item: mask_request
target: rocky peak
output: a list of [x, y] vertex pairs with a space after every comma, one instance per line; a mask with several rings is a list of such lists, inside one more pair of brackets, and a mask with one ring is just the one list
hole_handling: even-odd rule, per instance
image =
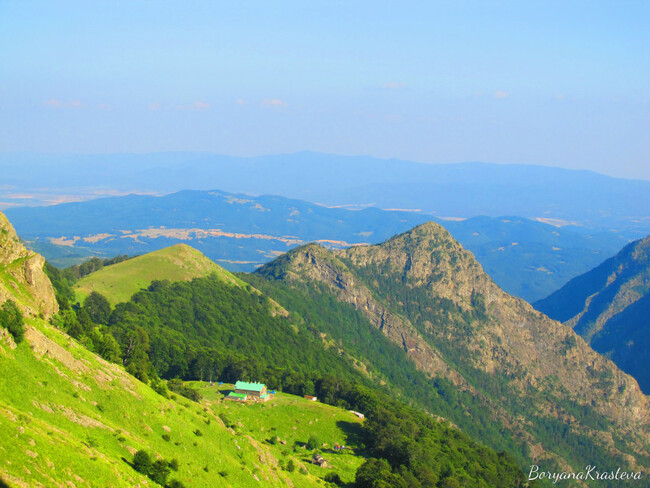
[[41, 314], [47, 318], [58, 311], [58, 306], [51, 283], [43, 270], [45, 262], [43, 257], [27, 249], [20, 241], [13, 227], [4, 214], [0, 212], [0, 305], [7, 300], [13, 300], [26, 315], [37, 316]]
[[[555, 452], [555, 445], [543, 436], [531, 442], [525, 418], [530, 415], [544, 417], [535, 428], [544, 433], [544, 424], [574, 417], [575, 427], [603, 448], [624, 456], [603, 440], [613, 432], [626, 437], [631, 449], [646, 457], [647, 428], [650, 417], [647, 398], [642, 394], [636, 381], [621, 371], [610, 361], [596, 353], [570, 329], [536, 311], [527, 303], [504, 292], [488, 276], [474, 257], [437, 224], [427, 223], [379, 244], [332, 251], [313, 245], [297, 248], [257, 271], [261, 274], [281, 280], [318, 283], [327, 287], [340, 301], [351, 304], [392, 341], [402, 346], [418, 368], [432, 376], [442, 376], [483, 401], [487, 409], [519, 438], [549, 454]], [[491, 395], [490, 391], [508, 391], [509, 403]], [[590, 421], [591, 416], [597, 416], [605, 427], [601, 428]]]
[[367, 268], [383, 274], [400, 275], [405, 286], [409, 288], [424, 287], [428, 292], [449, 300], [461, 307], [470, 307], [471, 296], [477, 293], [489, 295], [499, 289], [485, 273], [473, 254], [465, 249], [439, 224], [428, 222], [402, 234], [396, 236], [381, 244], [370, 246], [356, 246], [337, 253], [356, 267]]

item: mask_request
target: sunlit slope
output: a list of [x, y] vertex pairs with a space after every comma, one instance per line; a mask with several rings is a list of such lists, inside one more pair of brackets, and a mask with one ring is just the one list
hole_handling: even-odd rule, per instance
[[[349, 412], [324, 405], [315, 405], [300, 398], [284, 395], [261, 406], [242, 406], [220, 401], [221, 394], [214, 393], [198, 404], [180, 397], [177, 401], [167, 400], [128, 374], [119, 366], [105, 362], [56, 329], [34, 319], [28, 329], [25, 341], [16, 347], [6, 334], [0, 334], [0, 478], [10, 486], [61, 486], [72, 483], [76, 486], [106, 487], [159, 486], [134, 470], [129, 463], [138, 449], [146, 449], [155, 457], [178, 461], [179, 469], [171, 472], [170, 479], [177, 479], [189, 487], [226, 486], [315, 486], [327, 472], [307, 465], [308, 451], [300, 449], [294, 452], [293, 443], [306, 443], [310, 435], [315, 434], [325, 442], [349, 443], [359, 421]], [[350, 451], [331, 462], [349, 482], [363, 459]], [[286, 444], [271, 445], [267, 439], [278, 435]], [[296, 468], [293, 473], [281, 468], [294, 460]]]
[[[330, 472], [338, 474], [343, 482], [350, 483], [354, 481], [356, 471], [366, 458], [361, 433], [362, 421], [351, 412], [316, 401], [312, 401], [298, 396], [278, 392], [266, 403], [244, 405], [227, 401], [221, 408], [220, 418], [240, 435], [245, 435], [265, 444], [283, 468], [292, 458], [298, 470], [304, 466], [310, 474], [321, 478]], [[202, 394], [208, 404], [217, 401], [231, 390], [234, 385], [211, 386], [207, 383], [191, 382]], [[320, 452], [327, 462], [329, 468], [325, 469], [310, 463], [314, 452], [304, 446], [313, 435], [318, 439]], [[333, 448], [336, 444], [346, 447], [340, 451]]]
[[179, 244], [130, 259], [101, 269], [82, 278], [75, 286], [77, 298], [81, 301], [94, 290], [107, 297], [112, 305], [126, 301], [135, 293], [141, 289], [147, 287], [155, 280], [186, 281], [199, 277], [204, 277], [214, 273], [225, 281], [245, 286], [240, 280], [209, 259], [200, 252], [185, 244]]
[[7, 300], [11, 300], [19, 307], [23, 314], [34, 316], [40, 315], [47, 318], [58, 311], [58, 306], [51, 283], [42, 270], [44, 262], [43, 257], [25, 248], [15, 231], [13, 227], [4, 214], [0, 211], [0, 305]]

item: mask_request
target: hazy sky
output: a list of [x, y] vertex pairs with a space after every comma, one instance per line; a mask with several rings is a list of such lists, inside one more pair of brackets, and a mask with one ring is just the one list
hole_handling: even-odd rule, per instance
[[236, 155], [255, 155], [309, 150], [345, 154], [363, 154], [438, 163], [473, 161], [537, 164], [590, 169], [617, 176], [650, 179], [650, 3], [646, 1], [386, 1], [228, 1], [58, 1], [0, 0], [0, 151], [101, 153], [194, 150]]

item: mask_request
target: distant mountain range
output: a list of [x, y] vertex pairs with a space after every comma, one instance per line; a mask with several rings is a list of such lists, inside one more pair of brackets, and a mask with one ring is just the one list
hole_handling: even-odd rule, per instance
[[490, 276], [508, 292], [532, 301], [546, 296], [573, 277], [594, 267], [622, 247], [628, 241], [618, 233], [591, 231], [582, 227], [570, 226], [558, 227], [519, 217], [476, 217], [459, 221], [435, 219], [432, 215], [417, 212], [385, 211], [374, 208], [353, 211], [341, 208], [330, 208], [303, 201], [276, 196], [254, 196], [215, 191], [183, 191], [161, 197], [134, 195], [107, 198], [43, 207], [16, 207], [6, 211], [21, 237], [51, 262], [60, 266], [69, 265], [91, 255], [110, 257], [120, 254], [142, 254], [181, 242], [192, 245], [229, 270], [250, 271], [294, 247], [310, 242], [318, 242], [332, 249], [367, 243], [376, 243], [430, 220], [436, 220], [444, 226], [466, 247], [473, 252]]
[[608, 356], [623, 370], [635, 377], [644, 391], [650, 394], [650, 306], [650, 236], [629, 244], [617, 254], [592, 270], [573, 279], [560, 289], [544, 299], [534, 303], [536, 309], [571, 327], [579, 334], [597, 351]]
[[460, 217], [516, 215], [532, 219], [542, 219], [564, 225], [570, 223], [595, 229], [613, 230], [631, 238], [638, 238], [650, 233], [650, 181], [617, 179], [591, 172], [525, 165], [503, 165], [483, 163], [428, 164], [406, 161], [302, 152], [297, 154], [241, 158], [202, 153], [178, 153], [91, 155], [42, 155], [30, 153], [3, 153], [0, 158], [3, 173], [0, 189], [0, 204], [6, 206], [50, 203], [132, 192], [164, 194], [185, 189], [206, 190], [216, 188], [235, 193], [272, 194], [335, 206], [393, 208], [417, 210], [439, 217]]

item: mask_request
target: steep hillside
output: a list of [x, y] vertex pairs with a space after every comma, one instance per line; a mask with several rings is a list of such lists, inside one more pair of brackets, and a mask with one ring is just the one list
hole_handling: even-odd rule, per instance
[[627, 245], [617, 254], [592, 270], [572, 280], [563, 287], [546, 298], [535, 303], [535, 308], [553, 318], [561, 321], [571, 327], [589, 343], [595, 350], [608, 356], [622, 369], [636, 378], [644, 391], [650, 392], [650, 369], [647, 364], [650, 353], [650, 304], [650, 236]]
[[23, 312], [32, 316], [38, 316], [49, 317], [58, 311], [58, 307], [50, 281], [42, 270], [45, 262], [42, 256], [26, 249], [19, 240], [14, 229], [7, 219], [4, 214], [0, 213], [0, 305], [9, 299], [13, 300]]
[[103, 268], [84, 277], [75, 284], [78, 299], [82, 300], [93, 291], [101, 293], [113, 304], [126, 301], [137, 291], [150, 285], [153, 280], [185, 281], [215, 273], [223, 280], [235, 284], [242, 284], [239, 280], [199, 252], [191, 247], [184, 244], [178, 244], [167, 248], [156, 251]]
[[[221, 418], [229, 406], [209, 402], [199, 405], [182, 398], [178, 402], [163, 396], [127, 373], [123, 367], [103, 360], [61, 331], [45, 323], [40, 317], [27, 317], [24, 337], [16, 342], [0, 320], [0, 486], [89, 486], [93, 487], [174, 486], [220, 486], [227, 479], [228, 486], [246, 487], [258, 482], [261, 486], [315, 486], [320, 482], [316, 475], [277, 469], [280, 461], [266, 446], [245, 433], [225, 426]], [[36, 263], [40, 288], [19, 282], [22, 286], [9, 286], [5, 297], [24, 308], [25, 313], [33, 312], [29, 307], [54, 298], [50, 282], [40, 268], [44, 258], [26, 252], [4, 220], [2, 250], [3, 263], [9, 263], [9, 272], [19, 268], [15, 261]], [[159, 484], [135, 470], [134, 455], [138, 450], [147, 450], [157, 463]], [[344, 416], [351, 424], [357, 420], [351, 413], [333, 414], [337, 420]], [[337, 429], [327, 417], [323, 422], [331, 430]], [[346, 440], [346, 432], [340, 431], [336, 436]], [[349, 462], [361, 464], [361, 458]], [[161, 475], [171, 484], [160, 481]], [[162, 392], [161, 383], [155, 387]]]
[[[300, 467], [309, 453], [284, 452], [264, 441], [279, 428], [284, 440], [306, 442], [311, 433], [324, 433], [321, 438], [348, 444], [348, 432], [359, 420], [348, 412], [322, 404], [315, 411], [311, 402], [285, 394], [262, 409], [258, 408], [242, 423], [243, 407], [221, 402], [222, 395], [208, 396], [208, 400], [198, 404], [182, 398], [176, 401], [164, 398], [114, 364], [105, 362], [57, 330], [35, 320], [29, 326], [25, 343], [17, 346], [0, 334], [0, 448], [0, 479], [12, 486], [57, 486], [71, 483], [77, 486], [107, 487], [159, 486], [133, 469], [130, 463], [136, 450], [145, 449], [156, 457], [178, 461], [178, 472], [171, 471], [169, 479], [176, 479], [188, 486], [221, 486], [246, 487], [256, 484], [263, 486], [318, 486], [318, 481], [329, 471], [309, 469], [309, 473], [291, 472], [277, 468], [292, 459]], [[350, 454], [334, 464], [338, 472], [349, 481], [364, 458]], [[273, 413], [287, 419], [296, 416], [319, 422], [313, 426], [306, 424], [295, 432], [281, 420], [270, 418]], [[232, 417], [234, 430], [222, 422]]]
[[[340, 301], [351, 304], [387, 337], [400, 346], [419, 368], [432, 378], [443, 378], [480, 400], [480, 409], [489, 411], [492, 419], [510, 433], [529, 458], [541, 465], [572, 466], [577, 470], [592, 462], [605, 465], [648, 466], [648, 401], [634, 380], [616, 368], [614, 364], [595, 353], [569, 329], [535, 311], [525, 301], [509, 296], [494, 284], [469, 252], [465, 251], [440, 225], [428, 223], [376, 246], [358, 246], [345, 250], [329, 251], [317, 245], [305, 246], [292, 251], [260, 269], [256, 274], [298, 287], [323, 286]], [[457, 417], [474, 414], [468, 405], [458, 405]]]

